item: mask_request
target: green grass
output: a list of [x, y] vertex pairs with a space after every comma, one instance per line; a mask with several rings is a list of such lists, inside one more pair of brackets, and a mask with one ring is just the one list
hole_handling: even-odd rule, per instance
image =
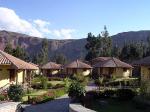
[[54, 86], [58, 84], [63, 84], [65, 82], [61, 81], [48, 81], [48, 83], [50, 83]]
[[150, 110], [148, 109], [143, 109], [145, 110], [136, 108], [135, 104], [131, 101], [120, 101], [112, 99], [108, 99], [110, 100], [105, 100], [109, 103], [107, 105], [103, 106], [100, 105], [98, 101], [93, 102], [92, 107], [91, 109], [96, 110], [98, 112], [150, 112]]
[[45, 94], [47, 91], [48, 90], [36, 90], [32, 91], [30, 94], [26, 94], [23, 98], [23, 101], [27, 101], [28, 100], [28, 96], [33, 97]]

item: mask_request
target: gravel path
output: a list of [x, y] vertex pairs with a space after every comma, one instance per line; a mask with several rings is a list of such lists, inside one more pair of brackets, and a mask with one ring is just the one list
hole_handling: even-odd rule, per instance
[[69, 112], [69, 104], [70, 100], [67, 95], [65, 95], [63, 96], [58, 98], [52, 101], [46, 103], [35, 105], [30, 105], [25, 107], [25, 111], [23, 112]]

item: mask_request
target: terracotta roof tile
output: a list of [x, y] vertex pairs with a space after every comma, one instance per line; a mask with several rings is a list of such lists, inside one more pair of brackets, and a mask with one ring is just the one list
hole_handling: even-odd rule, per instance
[[89, 65], [78, 60], [77, 60], [75, 61], [74, 61], [66, 65], [65, 68], [87, 68], [91, 69], [92, 67]]
[[97, 63], [92, 66], [94, 67], [117, 67], [128, 68], [132, 68], [132, 66], [124, 62], [123, 62], [116, 58], [112, 57], [109, 57], [105, 58], [106, 60], [101, 61], [103, 60], [97, 61]]
[[43, 69], [61, 69], [61, 65], [59, 64], [57, 64], [53, 62], [50, 62], [46, 64], [41, 67]]
[[0, 64], [9, 64], [15, 69], [38, 69], [38, 67], [37, 67], [22, 60], [11, 55], [0, 50], [0, 61], [1, 59]]

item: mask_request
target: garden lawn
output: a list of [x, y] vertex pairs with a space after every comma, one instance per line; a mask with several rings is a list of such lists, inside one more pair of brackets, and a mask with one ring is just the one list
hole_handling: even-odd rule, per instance
[[27, 101], [28, 100], [28, 96], [33, 97], [42, 95], [48, 92], [48, 90], [44, 90], [40, 89], [42, 90], [33, 90], [30, 94], [26, 94], [23, 98], [23, 101]]
[[100, 105], [98, 101], [93, 102], [91, 109], [96, 110], [98, 112], [150, 112], [150, 109], [142, 109], [136, 108], [135, 104], [131, 101], [120, 101], [112, 99], [107, 99], [109, 100], [103, 100], [108, 102], [108, 105], [107, 103], [104, 107], [104, 105]]
[[64, 82], [62, 81], [48, 81], [48, 83], [50, 83], [54, 86], [58, 84], [64, 84]]

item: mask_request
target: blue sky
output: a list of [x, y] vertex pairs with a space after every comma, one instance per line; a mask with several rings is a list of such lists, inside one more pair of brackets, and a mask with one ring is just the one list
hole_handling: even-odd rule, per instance
[[[103, 30], [105, 24], [111, 36], [112, 35], [122, 32], [131, 31], [146, 30], [150, 30], [150, 7], [149, 9], [150, 1], [148, 0], [0, 0], [0, 29], [3, 30], [3, 29], [8, 30], [29, 34], [29, 35], [45, 37], [56, 39], [82, 38], [86, 37], [88, 32], [92, 32], [96, 35]], [[18, 23], [14, 20], [8, 20], [16, 17], [10, 17], [15, 15], [20, 18], [17, 21], [24, 20]], [[4, 16], [7, 16], [8, 21], [4, 20]], [[12, 25], [18, 24], [16, 28]], [[21, 25], [23, 21], [23, 27]], [[26, 30], [30, 28], [30, 31]], [[14, 22], [16, 24], [11, 24]], [[25, 23], [28, 22], [29, 24]]]

